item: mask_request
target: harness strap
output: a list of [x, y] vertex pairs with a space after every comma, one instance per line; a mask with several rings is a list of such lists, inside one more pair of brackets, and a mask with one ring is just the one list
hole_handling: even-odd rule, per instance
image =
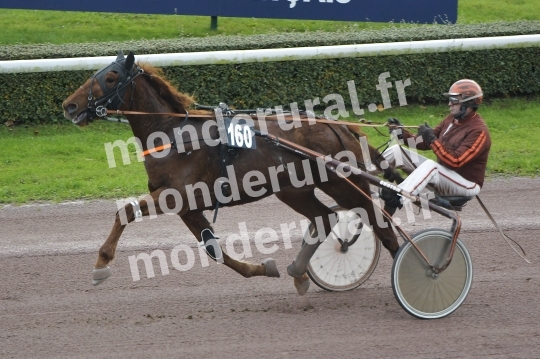
[[[522, 247], [513, 239], [507, 236], [501, 229], [487, 209], [485, 205], [483, 203], [478, 195], [476, 195], [476, 198], [484, 211], [488, 217], [494, 225], [500, 234], [501, 236], [510, 247], [513, 250], [527, 263], [530, 264], [531, 262], [525, 257], [526, 253]], [[516, 245], [517, 245], [523, 254], [523, 255], [516, 250], [511, 244], [510, 241], [511, 241]]]
[[207, 114], [203, 115], [196, 115], [185, 113], [187, 114], [175, 113], [151, 113], [135, 111], [129, 111], [111, 110], [107, 110], [107, 114], [122, 115], [161, 115], [175, 117], [188, 117], [193, 118], [191, 117], [200, 118], [212, 118], [212, 116]]
[[[228, 146], [224, 120], [222, 110], [228, 110], [228, 108], [224, 108], [220, 107], [214, 109], [214, 112], [218, 129], [219, 135], [221, 142], [219, 149], [219, 161], [218, 165], [220, 169], [220, 177], [225, 178], [227, 173], [226, 168], [228, 164], [230, 157], [230, 149]], [[214, 212], [213, 223], [216, 223], [218, 211], [221, 205], [221, 203], [216, 194], [216, 203]], [[223, 195], [230, 195], [230, 193], [225, 194], [224, 191], [228, 188], [224, 183], [220, 183], [220, 189]]]
[[[225, 177], [226, 172], [226, 168], [228, 161], [229, 158], [228, 153], [227, 144], [221, 144], [219, 150], [219, 159], [220, 177]], [[219, 200], [216, 195], [216, 204], [214, 210], [213, 223], [216, 223], [219, 207], [220, 209], [221, 203]], [[220, 184], [220, 189], [223, 194], [224, 187], [225, 187], [223, 183]]]
[[412, 161], [412, 160], [405, 150], [403, 148], [400, 144], [399, 147], [402, 153], [415, 169], [417, 168], [416, 163]]
[[[160, 152], [170, 148], [177, 149], [180, 154], [180, 150], [178, 146], [176, 134], [173, 138], [169, 138], [169, 143], [158, 146], [154, 148], [148, 149], [141, 153], [141, 157], [147, 156], [153, 153]], [[186, 110], [185, 118], [180, 125], [181, 126], [172, 130], [174, 131], [180, 129], [182, 137], [181, 145], [189, 143], [199, 142], [204, 141], [207, 145], [211, 141], [216, 141], [219, 139], [209, 138], [204, 137], [200, 138], [199, 137], [197, 132], [197, 137], [194, 141], [190, 138], [189, 140], [184, 140], [184, 135], [185, 133], [181, 130], [184, 128], [187, 121], [190, 117], [190, 115]], [[204, 134], [201, 135], [204, 136]]]
[[[177, 148], [177, 146], [176, 141], [172, 141], [172, 143], [156, 147], [155, 148], [146, 150], [141, 153], [141, 157], [145, 157], [153, 153], [158, 152], [171, 148]], [[204, 142], [206, 143], [212, 141], [216, 141], [219, 139], [209, 138], [201, 138], [194, 141], [190, 140], [191, 141], [184, 141], [181, 143], [185, 144], [197, 142]]]
[[[109, 110], [107, 108], [109, 105], [117, 108], [124, 104], [123, 97], [127, 87], [131, 84], [133, 90], [135, 86], [134, 80], [145, 72], [136, 64], [134, 70], [128, 70], [123, 67], [118, 60], [107, 67], [101, 70], [92, 76], [92, 81], [88, 91], [88, 110], [95, 113], [99, 117], [105, 117]], [[102, 72], [112, 66], [121, 73], [124, 78], [119, 79], [126, 82], [119, 82], [116, 87], [105, 91], [104, 76]], [[95, 99], [92, 92], [94, 81], [96, 81], [104, 92], [100, 98]], [[129, 106], [131, 106], [133, 99], [133, 92], [132, 90]]]
[[166, 149], [172, 148], [174, 146], [171, 144], [164, 144], [166, 145], [162, 145], [142, 152], [141, 156], [144, 157], [153, 153], [160, 152]]

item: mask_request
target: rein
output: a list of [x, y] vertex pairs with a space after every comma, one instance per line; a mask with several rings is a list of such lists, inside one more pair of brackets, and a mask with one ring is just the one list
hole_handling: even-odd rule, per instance
[[[366, 127], [390, 127], [386, 124], [364, 123], [366, 122], [357, 123], [344, 121], [332, 120], [328, 120], [312, 118], [301, 118], [299, 119], [295, 119], [292, 121], [310, 122], [330, 124], [351, 126]], [[174, 113], [152, 113], [133, 111], [107, 110], [105, 114], [116, 115], [158, 115], [176, 117], [186, 117], [186, 114]], [[280, 120], [279, 115], [271, 115], [269, 116], [265, 116], [264, 120], [269, 120], [276, 121]], [[214, 116], [208, 115], [196, 115], [190, 114], [189, 117], [192, 118], [211, 118]], [[249, 114], [237, 114], [237, 115], [247, 116], [253, 119], [258, 119], [257, 115]], [[394, 126], [392, 127], [407, 128], [418, 128], [418, 126]]]
[[[206, 114], [202, 115], [160, 112], [161, 113], [152, 113], [135, 111], [106, 110], [102, 117], [103, 117], [107, 114], [112, 115], [155, 115], [185, 118], [214, 118], [214, 116]], [[387, 123], [383, 124], [379, 123], [369, 123], [363, 122], [359, 123], [355, 123], [343, 121], [332, 120], [313, 118], [296, 118], [292, 121], [310, 122], [334, 125], [339, 125], [363, 127], [372, 127], [376, 129], [379, 127], [390, 127]], [[162, 151], [173, 147], [173, 144], [166, 144], [142, 152], [141, 156], [144, 157], [154, 153]], [[281, 116], [275, 115], [264, 116], [265, 120], [279, 121]], [[253, 119], [258, 119], [258, 116], [246, 113], [235, 114], [249, 117]], [[393, 127], [412, 128], [418, 128], [418, 126], [395, 126]], [[125, 121], [118, 120], [118, 122], [123, 122]], [[110, 121], [116, 121], [115, 119]]]

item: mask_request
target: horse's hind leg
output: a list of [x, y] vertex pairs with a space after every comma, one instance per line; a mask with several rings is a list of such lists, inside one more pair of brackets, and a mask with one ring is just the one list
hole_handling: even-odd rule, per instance
[[[114, 258], [118, 242], [121, 235], [127, 224], [133, 222], [136, 218], [136, 211], [140, 210], [140, 214], [143, 216], [147, 216], [151, 214], [161, 214], [163, 213], [159, 207], [159, 196], [162, 190], [160, 189], [144, 197], [138, 204], [133, 202], [125, 205], [123, 209], [119, 210], [116, 214], [115, 222], [107, 239], [98, 251], [98, 258], [93, 271], [93, 284], [97, 285], [101, 283], [106, 279], [112, 275], [112, 273], [108, 265]], [[154, 212], [150, 213], [148, 203], [152, 203], [155, 210]]]
[[[399, 249], [397, 238], [392, 228], [386, 219], [380, 215], [378, 219], [375, 213], [376, 210], [372, 201], [352, 187], [351, 185], [346, 183], [332, 174], [330, 181], [319, 184], [318, 187], [335, 200], [338, 205], [344, 208], [349, 209], [360, 208], [364, 209], [368, 216], [367, 221], [373, 229], [376, 235], [381, 241], [383, 245], [390, 253], [393, 258]], [[352, 175], [348, 178], [369, 196], [370, 190], [368, 182], [357, 176]]]
[[[314, 226], [317, 222], [317, 216], [321, 220], [324, 226], [324, 237], [317, 232], [313, 243], [304, 243], [292, 264], [288, 266], [287, 271], [290, 276], [294, 277], [294, 284], [297, 290], [298, 294], [303, 295], [306, 293], [309, 287], [309, 279], [306, 273], [308, 262], [322, 242], [319, 238], [326, 238], [330, 232], [332, 227], [329, 216], [335, 213], [317, 199], [313, 189], [304, 191], [294, 190], [286, 190], [276, 193], [276, 197], [297, 212], [303, 215], [310, 220]], [[315, 227], [320, 230], [319, 224]]]
[[[262, 264], [255, 264], [236, 260], [232, 258], [225, 253], [221, 251], [223, 258], [222, 262], [228, 267], [239, 273], [243, 276], [247, 278], [254, 276], [280, 277], [274, 260], [270, 258], [265, 259]], [[180, 217], [181, 218], [200, 243], [203, 243], [203, 230], [207, 234], [213, 232], [210, 224], [202, 212], [188, 212]], [[220, 262], [221, 256], [219, 256], [218, 261]], [[216, 252], [221, 250], [216, 248]], [[211, 258], [213, 257], [209, 254]]]

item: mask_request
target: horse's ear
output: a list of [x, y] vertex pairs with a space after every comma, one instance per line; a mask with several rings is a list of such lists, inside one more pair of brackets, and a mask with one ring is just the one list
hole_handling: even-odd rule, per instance
[[125, 58], [124, 55], [123, 51], [121, 50], [119, 50], [116, 61], [118, 62], [119, 61], [123, 60]]
[[125, 66], [125, 67], [128, 71], [131, 70], [134, 64], [135, 59], [134, 54], [130, 51], [126, 59]]

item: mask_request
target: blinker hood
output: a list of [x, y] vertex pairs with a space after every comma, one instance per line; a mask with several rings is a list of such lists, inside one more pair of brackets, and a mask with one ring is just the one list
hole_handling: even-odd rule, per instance
[[[118, 109], [121, 104], [128, 84], [137, 75], [131, 73], [134, 63], [134, 55], [130, 52], [127, 58], [124, 55], [122, 51], [119, 51], [118, 55], [115, 61], [108, 66], [96, 72], [92, 77], [92, 81], [97, 81], [104, 94], [95, 101], [94, 107], [101, 106], [111, 109]], [[118, 73], [118, 83], [114, 88], [108, 89], [105, 79], [106, 74], [112, 71]], [[89, 97], [93, 97], [90, 93]]]

